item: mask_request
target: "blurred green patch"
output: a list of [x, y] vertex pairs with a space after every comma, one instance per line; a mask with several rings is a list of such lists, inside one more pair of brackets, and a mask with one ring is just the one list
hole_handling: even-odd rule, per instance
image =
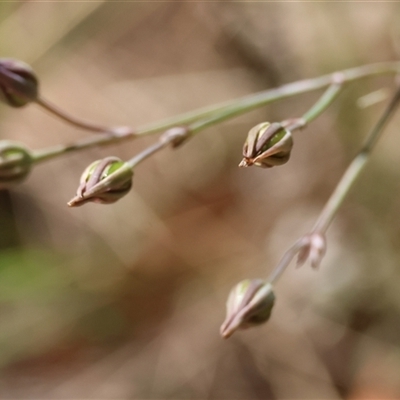
[[126, 320], [123, 314], [117, 309], [111, 305], [107, 305], [98, 309], [97, 309], [81, 318], [78, 323], [78, 331], [91, 342], [100, 342], [109, 341], [113, 339], [117, 340], [121, 338], [121, 334], [126, 330], [127, 326]]
[[68, 270], [59, 268], [62, 264], [61, 260], [61, 256], [50, 251], [35, 248], [31, 249], [23, 249], [17, 248], [13, 249], [4, 250], [0, 252], [0, 301], [12, 301], [29, 298], [32, 299], [45, 299], [59, 294], [70, 284], [71, 279], [68, 275]]

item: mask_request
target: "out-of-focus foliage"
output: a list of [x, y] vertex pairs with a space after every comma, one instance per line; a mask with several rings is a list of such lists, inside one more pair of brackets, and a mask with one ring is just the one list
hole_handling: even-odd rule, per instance
[[[278, 103], [205, 131], [178, 149], [162, 152], [136, 168], [133, 191], [111, 207], [93, 204], [75, 210], [65, 207], [74, 192], [82, 170], [94, 160], [111, 155], [126, 159], [153, 141], [155, 137], [67, 156], [36, 167], [24, 185], [0, 193], [0, 397], [5, 398], [191, 398], [228, 399], [307, 398], [400, 398], [400, 342], [398, 331], [400, 316], [399, 268], [400, 228], [399, 115], [392, 121], [370, 164], [327, 235], [328, 251], [319, 271], [290, 269], [275, 288], [277, 300], [271, 320], [260, 328], [242, 332], [225, 342], [217, 334], [225, 313], [225, 301], [231, 286], [244, 279], [265, 277], [291, 243], [308, 230], [370, 126], [376, 121], [383, 104], [358, 109], [356, 99], [378, 89], [392, 87], [391, 78], [376, 78], [350, 85], [325, 114], [295, 136], [291, 160], [282, 167], [264, 170], [237, 168], [246, 134], [256, 123], [300, 116], [318, 98], [318, 92]], [[400, 11], [398, 3], [244, 2], [0, 2], [0, 57], [19, 58], [35, 67], [43, 95], [76, 115], [110, 124], [135, 126], [288, 82], [362, 64], [398, 58], [400, 47]], [[75, 140], [87, 134], [66, 126], [32, 104], [19, 110], [0, 107], [0, 138], [21, 142], [34, 149]]]

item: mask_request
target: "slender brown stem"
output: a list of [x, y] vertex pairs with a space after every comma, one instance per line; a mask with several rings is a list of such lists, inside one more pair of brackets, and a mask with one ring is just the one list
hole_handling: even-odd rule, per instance
[[42, 97], [37, 97], [36, 103], [57, 117], [68, 123], [72, 125], [89, 131], [101, 133], [113, 131], [111, 128], [78, 118], [66, 112]]

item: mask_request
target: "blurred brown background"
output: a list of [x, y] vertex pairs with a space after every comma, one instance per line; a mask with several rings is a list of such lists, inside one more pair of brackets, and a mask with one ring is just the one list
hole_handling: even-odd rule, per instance
[[[302, 115], [318, 96], [318, 92], [282, 101], [205, 131], [179, 149], [162, 152], [136, 168], [133, 192], [112, 206], [90, 204], [78, 209], [67, 209], [66, 202], [75, 194], [80, 174], [89, 163], [108, 154], [127, 159], [156, 139], [152, 137], [66, 156], [37, 167], [25, 183], [0, 195], [0, 398], [105, 399], [400, 399], [400, 206], [399, 131], [400, 115], [393, 119], [371, 161], [328, 232], [328, 252], [319, 271], [290, 268], [276, 287], [277, 301], [270, 323], [257, 329], [241, 332], [224, 342], [218, 334], [230, 288], [244, 278], [266, 277], [287, 247], [310, 227], [370, 127], [377, 119], [385, 103], [359, 108], [356, 99], [380, 88], [392, 89], [393, 78], [365, 79], [348, 87], [329, 110], [302, 132], [296, 134], [293, 156], [287, 165], [269, 170], [237, 168], [245, 135], [254, 124]], [[400, 48], [400, 3], [248, 2], [25, 2], [0, 2], [0, 56], [19, 58], [32, 65], [39, 75], [43, 96], [76, 115], [109, 124], [137, 126], [190, 110], [297, 80], [368, 63], [398, 59]], [[35, 149], [76, 140], [87, 134], [63, 124], [34, 105], [18, 110], [0, 106], [0, 138], [20, 141]]]

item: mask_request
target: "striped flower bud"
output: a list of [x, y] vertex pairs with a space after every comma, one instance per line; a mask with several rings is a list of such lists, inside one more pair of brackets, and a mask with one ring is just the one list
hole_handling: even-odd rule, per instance
[[254, 165], [267, 168], [284, 164], [289, 160], [291, 150], [293, 146], [293, 141], [291, 132], [278, 123], [273, 123], [265, 122], [257, 125], [250, 130], [243, 148], [243, 159], [238, 166], [245, 167]]
[[9, 141], [0, 141], [0, 189], [4, 189], [19, 183], [26, 178], [30, 171], [32, 166], [33, 160], [31, 153], [21, 144]]
[[38, 93], [38, 79], [30, 66], [21, 61], [12, 59], [0, 59], [0, 94], [4, 102], [13, 107], [21, 107], [37, 99]]
[[108, 157], [96, 161], [89, 165], [81, 176], [80, 183], [77, 191], [77, 195], [67, 204], [71, 207], [79, 206], [88, 202], [92, 202], [104, 204], [110, 204], [115, 202], [127, 194], [130, 190], [132, 186], [132, 182], [133, 172], [131, 167], [127, 163], [116, 157]]
[[231, 290], [227, 303], [227, 315], [225, 320], [221, 327], [220, 333], [225, 338], [229, 338], [237, 329], [244, 329], [262, 324], [270, 318], [271, 312], [274, 304], [275, 298], [274, 292], [271, 284], [259, 279], [243, 280]]

